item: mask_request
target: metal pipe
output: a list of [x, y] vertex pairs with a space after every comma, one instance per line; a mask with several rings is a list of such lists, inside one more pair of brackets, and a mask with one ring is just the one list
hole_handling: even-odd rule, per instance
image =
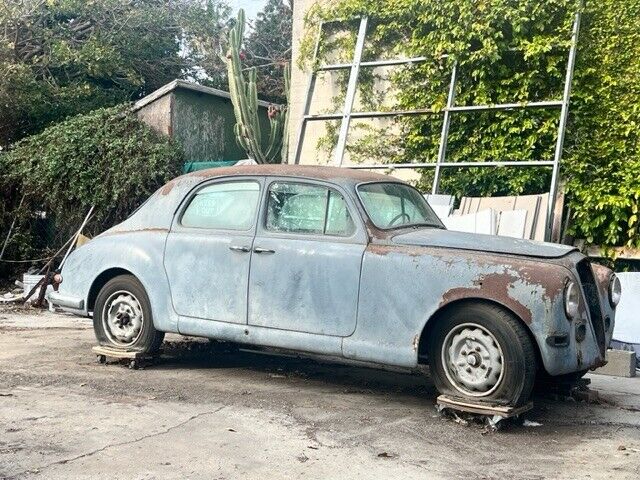
[[438, 163], [434, 162], [428, 163], [408, 163], [386, 164], [368, 164], [346, 165], [345, 168], [358, 169], [387, 169], [391, 170], [398, 169], [436, 168], [439, 164], [439, 168], [455, 168], [478, 167], [493, 167], [497, 168], [504, 167], [550, 167], [554, 165], [554, 160], [541, 160], [539, 161], [501, 161], [479, 162], [444, 162]]
[[91, 217], [95, 206], [91, 206], [88, 212], [79, 228], [73, 238], [74, 239], [71, 243], [60, 264], [58, 268], [60, 270], [66, 261], [72, 250], [75, 246], [77, 242], [79, 236]]
[[[428, 57], [420, 56], [422, 57], [415, 57], [404, 59], [394, 59], [380, 60], [361, 62], [359, 67], [379, 67], [400, 65], [418, 63], [428, 60]], [[341, 64], [331, 64], [323, 65], [317, 68], [316, 71], [332, 71], [349, 69], [354, 65], [346, 63]]]
[[[296, 152], [294, 158], [294, 164], [299, 164], [301, 155], [302, 153], [303, 141], [306, 130], [306, 122], [310, 110], [312, 99], [312, 94], [315, 86], [316, 78], [316, 74], [313, 70], [309, 76], [307, 86], [307, 91], [303, 108], [303, 114], [300, 120], [298, 131], [296, 147]], [[321, 22], [318, 28], [318, 32], [313, 56], [314, 62], [317, 60], [318, 53], [319, 51], [323, 27], [326, 23]], [[284, 132], [284, 134], [288, 134], [288, 132]]]
[[[414, 110], [388, 111], [368, 112], [370, 111], [362, 112], [352, 112], [350, 115], [351, 118], [377, 118], [399, 116], [426, 115], [431, 114], [439, 114], [443, 111], [435, 111], [431, 109], [418, 109]], [[340, 113], [326, 113], [322, 114], [318, 114], [308, 115], [304, 118], [309, 121], [318, 121], [335, 120], [343, 118], [345, 116]]]
[[452, 69], [449, 90], [447, 103], [447, 107], [444, 114], [443, 123], [439, 148], [432, 187], [432, 194], [437, 194], [440, 180], [440, 167], [444, 162], [446, 157], [446, 153], [450, 123], [450, 118], [451, 110], [454, 106], [455, 100], [455, 88], [457, 73], [457, 62], [454, 62]]
[[489, 105], [476, 105], [452, 107], [445, 109], [451, 112], [470, 112], [479, 111], [502, 110], [509, 110], [529, 108], [540, 108], [563, 107], [563, 101], [538, 101], [536, 102], [530, 102], [512, 103]]
[[354, 52], [353, 63], [351, 69], [346, 93], [342, 119], [334, 158], [334, 164], [340, 166], [342, 165], [350, 122], [354, 102], [357, 90], [357, 84], [364, 45], [368, 22], [368, 16], [363, 16], [361, 20]]
[[554, 156], [554, 164], [552, 174], [547, 214], [547, 222], [545, 236], [545, 240], [550, 241], [553, 222], [554, 212], [558, 187], [560, 164], [563, 151], [566, 128], [573, 76], [577, 51], [577, 44], [580, 27], [582, 2], [575, 16], [572, 33], [571, 44], [568, 61], [564, 88], [561, 112], [560, 116], [556, 146]]
[[[446, 107], [441, 110], [434, 110], [430, 108], [409, 110], [377, 111], [351, 112], [351, 118], [375, 118], [395, 116], [404, 116], [438, 114], [456, 112], [465, 112], [510, 110], [530, 108], [542, 108], [563, 107], [563, 101], [539, 101], [541, 102], [500, 104], [492, 105], [479, 105]], [[318, 114], [306, 115], [305, 119], [309, 121], [329, 120], [342, 118], [344, 114], [336, 113], [326, 113], [324, 114]]]

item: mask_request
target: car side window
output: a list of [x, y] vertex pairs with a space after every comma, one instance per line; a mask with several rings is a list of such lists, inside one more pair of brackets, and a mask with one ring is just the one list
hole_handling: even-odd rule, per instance
[[259, 203], [260, 191], [259, 183], [255, 181], [234, 181], [212, 184], [199, 189], [191, 200], [182, 217], [181, 224], [186, 227], [245, 231], [251, 229], [254, 223], [256, 211]]
[[355, 230], [355, 225], [349, 211], [345, 200], [341, 194], [334, 190], [323, 186], [290, 182], [273, 182], [269, 189], [266, 224], [267, 230], [279, 232], [341, 236], [351, 236]]

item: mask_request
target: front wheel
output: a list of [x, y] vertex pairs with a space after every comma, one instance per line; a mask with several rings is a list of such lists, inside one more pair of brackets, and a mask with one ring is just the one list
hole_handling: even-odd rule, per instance
[[94, 331], [99, 344], [125, 350], [130, 350], [148, 353], [154, 353], [159, 349], [164, 337], [164, 333], [157, 331], [154, 327], [150, 303], [145, 290], [141, 283], [133, 275], [122, 275], [109, 280], [100, 291], [96, 299], [93, 316]]
[[454, 307], [436, 323], [429, 338], [428, 352], [431, 374], [437, 388], [441, 393], [462, 398], [469, 401], [515, 406], [520, 406], [527, 402], [533, 387], [536, 371], [536, 359], [532, 343], [523, 325], [508, 312], [494, 305], [473, 303]]

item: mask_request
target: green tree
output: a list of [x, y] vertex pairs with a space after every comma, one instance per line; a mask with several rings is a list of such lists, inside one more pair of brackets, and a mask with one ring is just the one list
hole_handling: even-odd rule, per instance
[[280, 0], [267, 0], [266, 4], [253, 23], [245, 41], [246, 57], [246, 63], [248, 67], [256, 67], [259, 73], [257, 84], [258, 91], [264, 99], [278, 103], [286, 103], [286, 96], [284, 79], [285, 75], [284, 69], [286, 64], [290, 63], [291, 55], [292, 27], [292, 5], [290, 1]]
[[[223, 20], [224, 14], [207, 16], [222, 0], [199, 1], [191, 0], [138, 0], [134, 2], [126, 0], [4, 0], [0, 5], [0, 147], [66, 117], [139, 97], [188, 72], [197, 58], [188, 55], [193, 50], [186, 47], [191, 31], [207, 19], [209, 28]], [[218, 35], [220, 29], [211, 29], [210, 36]]]

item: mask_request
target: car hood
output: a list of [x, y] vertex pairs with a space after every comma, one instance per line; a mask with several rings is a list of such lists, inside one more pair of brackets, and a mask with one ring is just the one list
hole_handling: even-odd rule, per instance
[[426, 228], [396, 235], [391, 239], [395, 243], [401, 245], [410, 245], [430, 247], [449, 248], [483, 252], [545, 258], [558, 258], [564, 256], [573, 251], [578, 250], [574, 247], [557, 244], [499, 236], [491, 235], [467, 233], [434, 228]]

